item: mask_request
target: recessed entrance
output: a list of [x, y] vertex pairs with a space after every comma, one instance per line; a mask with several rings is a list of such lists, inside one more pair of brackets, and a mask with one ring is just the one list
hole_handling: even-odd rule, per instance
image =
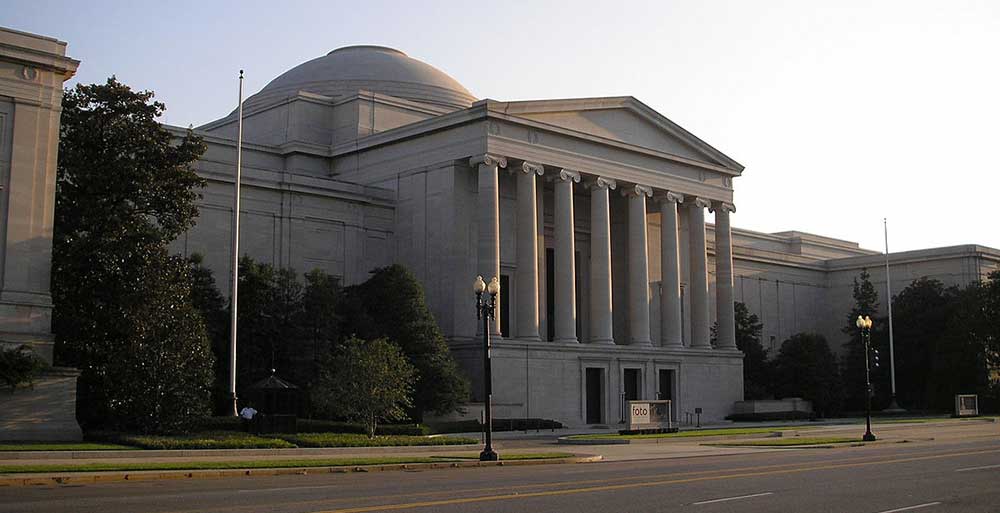
[[664, 369], [660, 369], [658, 373], [658, 400], [671, 400], [671, 417], [676, 420], [676, 408], [675, 387], [674, 382], [676, 374], [674, 370]]
[[586, 379], [586, 423], [591, 424], [599, 424], [603, 422], [602, 402], [603, 376], [603, 369], [599, 368], [587, 368], [585, 377]]
[[639, 392], [641, 388], [641, 380], [640, 369], [624, 369], [624, 385], [625, 401], [640, 400]]

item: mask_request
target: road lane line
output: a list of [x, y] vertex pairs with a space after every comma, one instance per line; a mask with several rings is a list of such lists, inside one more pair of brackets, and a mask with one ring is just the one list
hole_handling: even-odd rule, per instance
[[965, 468], [955, 470], [955, 472], [965, 472], [969, 471], [982, 470], [1000, 468], [1000, 464], [996, 465], [992, 465], [975, 467]]
[[811, 467], [755, 472], [735, 473], [723, 475], [641, 482], [532, 492], [482, 496], [406, 503], [388, 504], [319, 511], [313, 513], [363, 513], [380, 511], [401, 510], [439, 506], [543, 497], [622, 490], [676, 484], [722, 480], [738, 478], [800, 473], [804, 472], [908, 462], [1000, 452], [1000, 449], [988, 451], [975, 451], [940, 454], [929, 456], [912, 457], [854, 463], [822, 465]]
[[700, 505], [716, 503], [725, 502], [750, 498], [765, 496], [774, 494], [771, 492], [764, 492], [755, 494], [733, 497], [724, 498], [702, 501], [691, 503], [694, 505]]
[[933, 502], [912, 506], [906, 507], [878, 512], [881, 513], [896, 513], [898, 512], [914, 510], [941, 504], [941, 502]]

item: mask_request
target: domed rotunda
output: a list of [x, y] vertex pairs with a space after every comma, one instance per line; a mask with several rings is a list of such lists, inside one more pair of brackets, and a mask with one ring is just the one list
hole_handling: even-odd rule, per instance
[[359, 45], [345, 47], [334, 50], [325, 55], [298, 65], [274, 79], [259, 92], [248, 99], [245, 106], [257, 105], [304, 91], [337, 98], [364, 90], [414, 101], [452, 108], [467, 108], [477, 99], [456, 80], [435, 67], [413, 58], [398, 50], [381, 46]]

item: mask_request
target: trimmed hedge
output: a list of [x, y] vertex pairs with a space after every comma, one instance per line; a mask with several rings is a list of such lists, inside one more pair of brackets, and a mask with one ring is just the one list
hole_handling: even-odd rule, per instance
[[767, 421], [794, 420], [811, 420], [816, 417], [813, 413], [797, 411], [786, 412], [749, 413], [741, 414], [732, 414], [724, 418], [731, 421], [744, 422]]
[[[563, 425], [559, 422], [547, 419], [531, 418], [501, 418], [493, 420], [493, 432], [535, 430], [547, 430], [562, 429]], [[450, 422], [434, 423], [429, 426], [431, 432], [437, 434], [460, 433], [472, 433], [482, 431], [482, 424], [477, 420], [464, 420]]]
[[[299, 433], [340, 433], [367, 434], [363, 425], [349, 422], [299, 418], [297, 422], [297, 428]], [[240, 418], [236, 417], [208, 417], [199, 420], [194, 427], [196, 432], [210, 432], [229, 431], [242, 432], [244, 428]], [[413, 424], [400, 424], [396, 425], [379, 425], [375, 433], [379, 435], [402, 435], [419, 436], [432, 434], [432, 430], [428, 426]]]
[[155, 450], [208, 449], [250, 449], [273, 448], [294, 448], [294, 445], [283, 439], [262, 437], [244, 433], [223, 432], [207, 433], [192, 435], [139, 435], [110, 432], [88, 432], [86, 438], [89, 441], [111, 443]]

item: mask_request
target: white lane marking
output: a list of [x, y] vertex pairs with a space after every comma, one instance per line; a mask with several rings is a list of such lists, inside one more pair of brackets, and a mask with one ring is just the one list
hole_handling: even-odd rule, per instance
[[989, 469], [1000, 468], [1000, 464], [996, 465], [993, 465], [967, 468], [957, 469], [956, 472], [963, 472], [979, 470], [984, 470]]
[[940, 502], [933, 502], [912, 506], [906, 507], [878, 512], [881, 513], [895, 513], [904, 511], [908, 511], [933, 506], [941, 504]]
[[760, 493], [742, 496], [723, 498], [703, 501], [691, 503], [694, 505], [700, 505], [716, 503], [757, 497], [771, 495], [774, 493], [772, 492], [764, 492]]

